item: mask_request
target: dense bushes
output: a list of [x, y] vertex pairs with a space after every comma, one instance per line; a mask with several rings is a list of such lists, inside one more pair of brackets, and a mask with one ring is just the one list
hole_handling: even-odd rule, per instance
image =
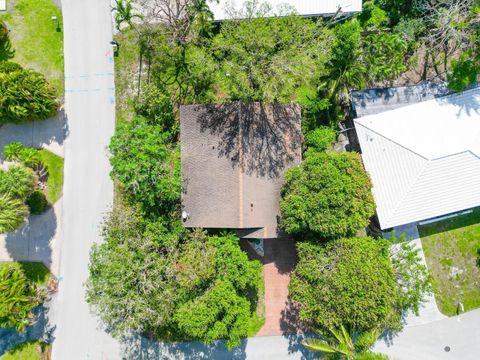
[[366, 226], [370, 218], [374, 213], [375, 206], [371, 190], [371, 183], [363, 169], [359, 155], [352, 153], [318, 153], [306, 158], [302, 165], [289, 169], [285, 174], [285, 184], [282, 190], [282, 197], [280, 201], [281, 219], [281, 227], [290, 234], [321, 239], [326, 239], [354, 235], [358, 229]]
[[26, 326], [33, 324], [35, 319], [31, 311], [44, 300], [45, 293], [38, 289], [36, 285], [27, 279], [21, 267], [18, 263], [6, 263], [0, 265], [0, 327], [4, 328], [13, 327], [20, 331], [24, 330]]
[[180, 149], [172, 144], [170, 133], [162, 131], [162, 127], [157, 125], [151, 125], [145, 118], [137, 117], [130, 122], [120, 126], [111, 140], [110, 146], [112, 170], [111, 176], [122, 184], [127, 194], [136, 202], [140, 202], [145, 208], [158, 210], [168, 208], [175, 204], [179, 201], [181, 192], [180, 169]]
[[28, 121], [45, 119], [52, 116], [56, 113], [58, 107], [55, 90], [45, 79], [43, 75], [27, 69], [15, 69], [15, 65], [5, 65], [2, 67], [8, 71], [0, 73], [0, 123], [10, 122], [17, 123]]
[[200, 231], [190, 233], [182, 227], [179, 219], [171, 219], [171, 223], [160, 220], [154, 223], [145, 221], [137, 210], [123, 204], [117, 206], [107, 219], [104, 231], [105, 242], [92, 248], [90, 267], [90, 276], [87, 282], [87, 300], [116, 335], [139, 331], [164, 339], [176, 340], [196, 339], [209, 343], [217, 339], [225, 339], [228, 347], [239, 345], [241, 339], [247, 336], [251, 323], [257, 319], [256, 308], [258, 293], [262, 280], [260, 263], [248, 260], [247, 256], [239, 247], [238, 238], [233, 235], [210, 236]]
[[13, 165], [6, 170], [0, 170], [0, 233], [5, 233], [10, 232], [18, 228], [24, 221], [28, 214], [28, 209], [25, 203], [26, 198], [34, 191], [36, 184], [36, 177], [32, 171], [22, 166]]

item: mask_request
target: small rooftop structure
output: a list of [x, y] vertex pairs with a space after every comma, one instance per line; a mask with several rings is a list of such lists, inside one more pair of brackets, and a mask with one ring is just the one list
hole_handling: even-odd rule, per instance
[[180, 110], [181, 127], [182, 171], [182, 206], [184, 226], [191, 227], [236, 229], [243, 238], [276, 238], [282, 235], [278, 229], [279, 202], [284, 170], [301, 162], [301, 144], [300, 107], [296, 105], [289, 105], [234, 102], [220, 105], [196, 105], [182, 106]]
[[377, 214], [382, 229], [428, 219], [480, 206], [480, 88], [474, 88], [461, 93], [444, 96], [372, 115], [361, 117], [354, 120], [361, 148], [364, 165], [373, 182], [373, 193], [377, 207]]
[[[269, 3], [274, 13], [281, 13], [283, 16], [286, 9], [290, 13], [292, 9], [296, 14], [303, 16], [321, 16], [334, 15], [339, 9], [344, 13], [354, 13], [362, 11], [362, 0], [267, 0], [259, 2]], [[246, 0], [220, 0], [218, 3], [214, 0], [208, 0], [207, 2], [214, 16], [214, 21], [221, 21], [239, 17], [235, 14], [244, 7]]]
[[364, 91], [353, 91], [351, 96], [353, 109], [357, 117], [361, 117], [381, 113], [390, 110], [447, 95], [449, 91], [446, 85], [426, 81], [416, 85], [390, 88], [378, 88], [368, 89]]

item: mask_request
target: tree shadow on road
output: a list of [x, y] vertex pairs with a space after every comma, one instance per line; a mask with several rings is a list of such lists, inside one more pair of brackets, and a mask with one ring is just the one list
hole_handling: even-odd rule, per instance
[[33, 312], [37, 320], [35, 324], [26, 328], [25, 332], [19, 332], [12, 328], [4, 329], [0, 329], [0, 356], [13, 347], [26, 341], [35, 340], [41, 340], [47, 343], [52, 343], [54, 339], [53, 335], [55, 328], [50, 324], [48, 316], [48, 307], [44, 304], [34, 309]]
[[186, 359], [190, 360], [205, 359], [227, 360], [228, 359], [241, 360], [246, 359], [245, 351], [247, 340], [242, 341], [241, 345], [229, 351], [222, 341], [218, 341], [211, 345], [206, 345], [198, 341], [173, 343], [162, 342], [158, 342], [138, 335], [122, 339], [122, 359], [145, 359], [143, 360], [173, 359], [177, 360]]

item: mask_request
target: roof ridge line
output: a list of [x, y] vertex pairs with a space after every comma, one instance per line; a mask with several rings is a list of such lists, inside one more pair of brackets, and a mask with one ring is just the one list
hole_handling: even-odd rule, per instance
[[475, 156], [479, 158], [480, 158], [480, 156], [479, 156], [471, 150], [469, 149], [462, 151], [459, 152], [446, 155], [435, 158], [430, 159], [429, 161], [435, 161], [445, 159], [449, 157], [450, 157], [466, 153], [470, 153]]
[[431, 161], [427, 159], [426, 163], [418, 174], [414, 181], [411, 184], [405, 194], [391, 213], [389, 217], [388, 218], [387, 222], [390, 222], [390, 219], [394, 216], [396, 212], [405, 200], [406, 198], [409, 194], [414, 186], [418, 181], [425, 171], [428, 166], [429, 166]]
[[361, 123], [358, 123], [355, 119], [354, 122], [355, 123], [373, 132], [379, 136], [397, 145], [414, 154], [428, 161], [432, 160], [428, 158], [399, 143], [385, 136], [365, 125]]

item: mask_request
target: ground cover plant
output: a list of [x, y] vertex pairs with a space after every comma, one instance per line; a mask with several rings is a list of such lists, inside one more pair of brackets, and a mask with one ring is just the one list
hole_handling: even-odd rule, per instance
[[480, 270], [477, 265], [478, 251], [480, 244], [480, 209], [475, 209], [472, 213], [459, 216], [424, 225], [418, 227], [427, 263], [432, 275], [435, 298], [441, 312], [449, 316], [455, 316], [460, 309], [459, 303], [463, 304], [465, 311], [471, 310], [480, 307]]

